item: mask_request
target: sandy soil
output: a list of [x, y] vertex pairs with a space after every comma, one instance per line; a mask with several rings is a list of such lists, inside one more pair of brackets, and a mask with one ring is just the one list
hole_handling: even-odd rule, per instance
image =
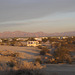
[[[8, 50], [11, 51], [15, 52], [19, 52], [22, 60], [26, 60], [31, 61], [36, 58], [39, 57], [39, 52], [40, 50], [36, 47], [23, 47], [9, 46], [0, 46], [0, 51]], [[67, 64], [47, 64], [45, 69], [44, 69], [47, 73], [47, 75], [75, 75], [75, 64], [71, 65]], [[5, 72], [0, 72], [0, 73], [4, 73]], [[0, 74], [0, 75], [4, 75], [5, 74]], [[2, 59], [4, 60], [3, 57]], [[5, 57], [5, 59], [6, 59], [6, 58]]]
[[36, 57], [41, 57], [39, 56], [39, 52], [40, 50], [36, 47], [23, 47], [11, 46], [0, 46], [0, 51], [5, 51], [6, 50], [15, 52], [19, 53], [22, 60], [33, 61], [31, 60], [38, 58]]

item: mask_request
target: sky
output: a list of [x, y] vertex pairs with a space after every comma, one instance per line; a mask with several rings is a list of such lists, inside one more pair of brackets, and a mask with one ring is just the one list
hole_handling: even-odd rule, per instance
[[32, 32], [37, 32], [42, 31], [48, 33], [63, 32], [71, 31], [75, 31], [75, 0], [0, 0], [0, 32], [9, 31], [17, 31]]

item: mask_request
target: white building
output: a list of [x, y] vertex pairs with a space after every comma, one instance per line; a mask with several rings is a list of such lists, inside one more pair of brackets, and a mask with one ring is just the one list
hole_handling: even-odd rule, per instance
[[34, 46], [35, 47], [40, 45], [38, 41], [28, 41], [27, 44], [27, 46]]
[[42, 41], [42, 38], [38, 37], [40, 38], [33, 38], [37, 41]]
[[13, 41], [12, 38], [9, 38], [8, 41], [11, 41], [9, 42]]
[[43, 39], [48, 39], [48, 37], [40, 37]]
[[2, 43], [2, 39], [0, 39], [0, 43]]
[[60, 39], [61, 39], [61, 37], [52, 37], [50, 38], [57, 39], [55, 38]]
[[66, 39], [69, 38], [65, 36], [63, 37], [62, 38], [62, 39]]
[[20, 41], [25, 41], [29, 39], [27, 38], [18, 38], [15, 40]]

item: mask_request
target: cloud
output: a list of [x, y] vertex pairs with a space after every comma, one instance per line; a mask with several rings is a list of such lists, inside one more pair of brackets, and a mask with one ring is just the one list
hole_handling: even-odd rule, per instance
[[39, 1], [35, 0], [5, 0], [7, 1], [3, 0], [0, 0], [1, 1], [0, 4], [0, 22], [10, 21], [21, 20], [33, 19], [42, 17], [53, 14], [59, 12], [68, 12], [75, 11], [75, 0], [37, 0]]
[[[69, 21], [68, 18], [73, 18], [75, 19], [75, 4], [75, 0], [0, 0], [0, 29], [1, 31], [8, 30], [16, 30], [18, 28], [20, 31], [23, 27], [23, 30], [27, 30], [27, 29], [31, 31], [34, 29], [35, 32], [37, 29], [37, 27], [39, 31], [40, 29], [38, 28], [43, 26], [42, 30], [44, 31], [44, 28], [46, 32], [47, 31], [46, 27], [45, 29], [46, 25], [47, 25], [48, 31], [50, 26], [53, 28], [53, 26], [58, 29], [57, 26], [58, 28], [59, 24], [64, 25], [60, 23], [62, 23], [66, 24], [65, 21], [67, 22], [70, 21], [70, 23], [74, 24], [74, 21], [70, 20]], [[67, 27], [70, 27], [70, 25], [68, 26], [67, 24]], [[69, 14], [67, 13], [71, 13], [72, 14]], [[67, 14], [68, 14], [68, 16], [66, 16]], [[66, 18], [67, 18], [67, 20], [65, 19]], [[72, 12], [73, 13], [74, 13], [73, 15]], [[63, 13], [64, 15], [62, 15]], [[33, 27], [35, 28], [32, 28]], [[63, 28], [64, 30], [64, 27]]]

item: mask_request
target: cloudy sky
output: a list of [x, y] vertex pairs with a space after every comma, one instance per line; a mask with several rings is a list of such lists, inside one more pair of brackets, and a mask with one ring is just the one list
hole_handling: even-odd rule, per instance
[[74, 31], [75, 29], [75, 0], [0, 0], [0, 32], [9, 31], [19, 31], [32, 32], [36, 32], [41, 31], [49, 33], [59, 32]]

